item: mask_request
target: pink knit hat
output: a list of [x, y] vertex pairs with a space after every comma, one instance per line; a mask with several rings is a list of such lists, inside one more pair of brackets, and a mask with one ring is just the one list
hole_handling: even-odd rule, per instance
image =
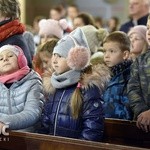
[[18, 58], [18, 64], [20, 68], [22, 68], [26, 66], [27, 66], [27, 60], [22, 50], [19, 46], [15, 45], [11, 45], [7, 44], [9, 45], [5, 45], [1, 47], [0, 48], [0, 53], [6, 50], [9, 50], [13, 52]]
[[134, 33], [135, 33], [139, 34], [146, 42], [146, 35], [147, 27], [143, 25], [136, 25], [138, 26], [134, 26], [133, 29], [132, 27], [128, 33], [128, 36], [130, 36]]
[[50, 37], [51, 36], [55, 36], [59, 38], [62, 38], [64, 30], [66, 30], [68, 26], [67, 21], [64, 19], [59, 20], [59, 21], [52, 19], [42, 19], [41, 21], [40, 19], [39, 26], [39, 34], [40, 36], [45, 35]]

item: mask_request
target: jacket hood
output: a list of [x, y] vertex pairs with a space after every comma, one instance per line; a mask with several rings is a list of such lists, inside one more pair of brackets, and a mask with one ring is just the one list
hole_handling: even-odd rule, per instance
[[[109, 68], [102, 64], [97, 64], [99, 65], [93, 65], [92, 68], [92, 73], [85, 73], [82, 75], [82, 79], [80, 81], [82, 89], [87, 89], [91, 86], [97, 86], [99, 89], [101, 94], [104, 91], [111, 77], [110, 74]], [[49, 74], [45, 74], [47, 75], [43, 76], [43, 82], [44, 90], [46, 93], [50, 93], [50, 94], [54, 93], [55, 90], [51, 84], [50, 77], [51, 79], [51, 73]]]

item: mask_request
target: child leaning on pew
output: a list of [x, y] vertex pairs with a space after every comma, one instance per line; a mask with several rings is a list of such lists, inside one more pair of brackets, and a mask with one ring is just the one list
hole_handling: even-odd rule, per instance
[[43, 102], [44, 100], [42, 83], [41, 79], [35, 71], [31, 70], [30, 69], [27, 65], [27, 60], [21, 48], [17, 46], [13, 45], [5, 45], [0, 48], [0, 132], [1, 130], [5, 124], [8, 124], [10, 129], [16, 130], [23, 129], [25, 130], [23, 131], [30, 131], [37, 122], [39, 120], [42, 110]]
[[107, 36], [103, 44], [104, 52], [104, 61], [106, 64], [110, 69], [112, 73], [112, 77], [109, 83], [108, 84], [103, 96], [104, 102], [104, 109], [105, 117], [108, 118], [113, 118], [129, 120], [132, 118], [129, 104], [129, 100], [127, 97], [127, 85], [130, 75], [130, 69], [131, 61], [129, 60], [128, 59], [130, 51], [130, 41], [126, 34], [122, 32], [118, 31], [116, 31]]
[[[138, 128], [139, 128], [147, 132], [149, 132], [150, 130], [150, 50], [148, 50], [148, 51], [140, 56], [135, 61], [132, 66], [131, 72], [131, 76], [128, 85], [128, 96], [130, 100], [130, 105], [134, 114], [134, 120], [138, 121], [137, 122], [136, 124]], [[150, 17], [149, 15], [147, 22], [147, 26], [146, 39], [147, 39], [149, 46], [150, 44]]]

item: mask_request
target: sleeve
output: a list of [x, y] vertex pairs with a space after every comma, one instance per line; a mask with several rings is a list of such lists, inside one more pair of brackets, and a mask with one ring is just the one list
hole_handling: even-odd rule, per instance
[[42, 113], [40, 121], [40, 124], [36, 130], [37, 133], [44, 134], [49, 134], [49, 128], [50, 122], [49, 115], [50, 105], [50, 101], [47, 101], [44, 106], [43, 112]]
[[95, 92], [99, 92], [98, 88], [94, 87], [92, 88], [90, 88], [90, 90], [85, 92], [88, 94], [86, 94], [83, 106], [83, 117], [82, 115], [83, 123], [83, 128], [80, 139], [81, 138], [82, 139], [94, 141], [99, 141], [101, 140], [103, 136], [104, 122], [104, 116], [101, 101], [103, 100], [97, 95], [100, 95]]
[[131, 75], [130, 79], [128, 83], [128, 88], [127, 93], [128, 91], [128, 97], [130, 102], [130, 106], [134, 114], [134, 115], [135, 120], [140, 113], [149, 109], [147, 105], [145, 103], [143, 99], [142, 93], [141, 90], [141, 85], [139, 75], [139, 67], [138, 60], [136, 60], [133, 64], [131, 68]]
[[18, 130], [19, 129], [24, 129], [35, 125], [35, 123], [37, 123], [41, 115], [42, 110], [44, 102], [44, 98], [42, 84], [41, 82], [37, 82], [32, 86], [27, 94], [25, 105], [23, 111], [20, 112], [15, 114], [9, 115], [11, 114], [4, 114], [2, 118], [1, 117], [1, 122], [5, 123], [9, 123], [9, 128], [12, 129]]

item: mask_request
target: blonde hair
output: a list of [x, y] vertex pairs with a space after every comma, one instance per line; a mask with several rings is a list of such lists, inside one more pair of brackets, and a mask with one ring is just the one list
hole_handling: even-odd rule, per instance
[[70, 106], [71, 108], [72, 117], [75, 119], [77, 119], [80, 115], [80, 114], [82, 107], [83, 101], [83, 97], [81, 92], [82, 88], [81, 85], [82, 87], [82, 77], [85, 73], [87, 74], [91, 74], [92, 72], [92, 67], [90, 64], [89, 66], [85, 68], [81, 74], [81, 78], [79, 82], [78, 81], [78, 85], [72, 95], [71, 100]]

